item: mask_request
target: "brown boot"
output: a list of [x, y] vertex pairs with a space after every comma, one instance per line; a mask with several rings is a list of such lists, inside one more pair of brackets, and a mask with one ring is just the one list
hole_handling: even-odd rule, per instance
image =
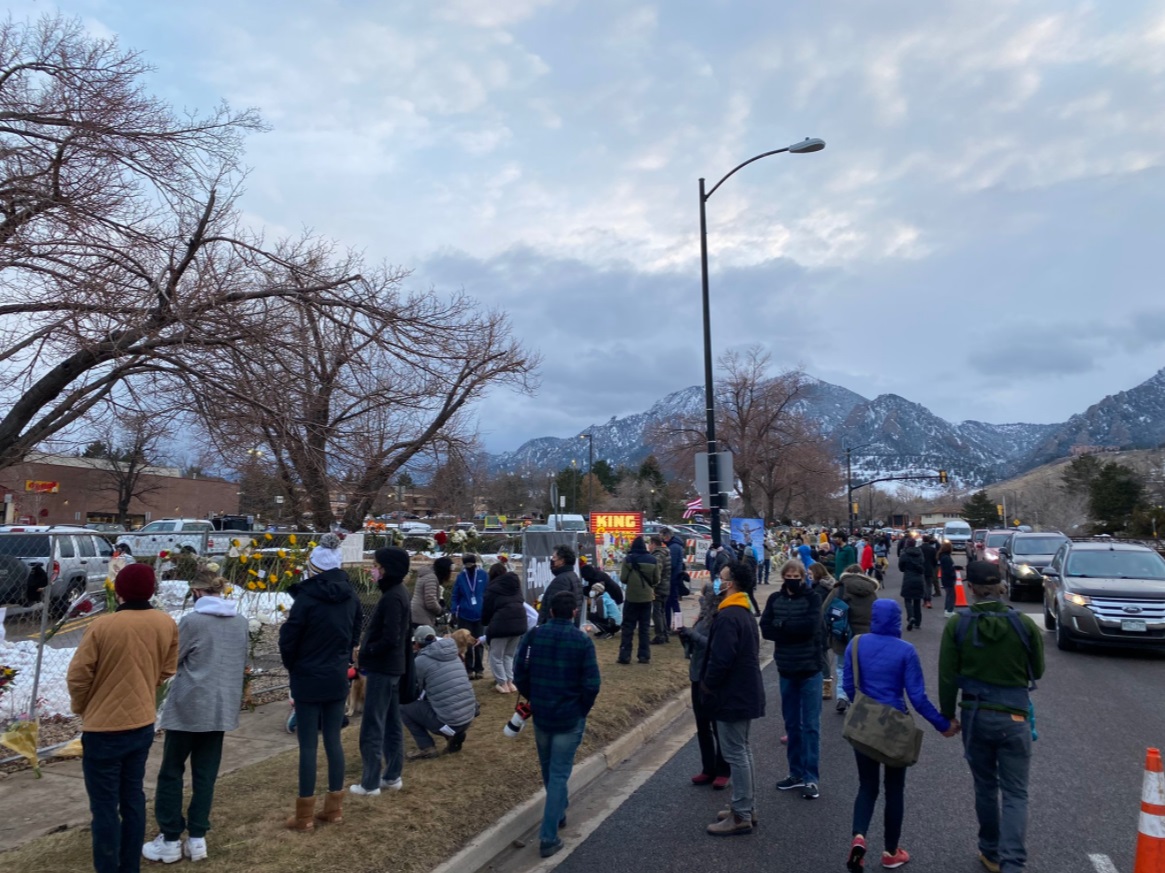
[[823, 700], [827, 701], [832, 700], [834, 696], [833, 691], [833, 687], [834, 679], [823, 679]]
[[314, 829], [313, 815], [315, 806], [315, 796], [309, 797], [300, 797], [296, 799], [296, 810], [294, 815], [286, 820], [285, 826], [289, 829], [300, 831], [308, 831]]
[[751, 819], [747, 817], [742, 817], [731, 811], [727, 811], [725, 817], [710, 825], [706, 829], [708, 834], [718, 836], [727, 836], [751, 833], [754, 827]]
[[325, 795], [324, 809], [315, 815], [316, 820], [322, 823], [339, 824], [343, 822], [342, 809], [342, 804], [345, 793], [343, 789], [334, 792], [330, 791]]
[[[730, 805], [719, 812], [717, 818], [718, 821], [723, 821], [732, 815], [732, 809]], [[758, 826], [758, 821], [754, 810], [751, 815], [751, 823], [754, 828]]]

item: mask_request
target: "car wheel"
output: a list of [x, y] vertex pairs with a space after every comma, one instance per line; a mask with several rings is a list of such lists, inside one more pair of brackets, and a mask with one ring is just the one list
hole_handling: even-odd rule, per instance
[[1057, 624], [1056, 620], [1048, 606], [1046, 598], [1045, 597], [1043, 610], [1044, 616], [1044, 625], [1047, 630], [1053, 630], [1056, 628]]
[[84, 579], [74, 579], [69, 584], [62, 596], [53, 598], [50, 603], [50, 618], [58, 620], [67, 614], [73, 603], [82, 597], [85, 593], [86, 588]]
[[1077, 647], [1071, 638], [1065, 622], [1062, 622], [1058, 608], [1054, 617], [1055, 627], [1055, 635], [1057, 647], [1063, 651], [1074, 651]]

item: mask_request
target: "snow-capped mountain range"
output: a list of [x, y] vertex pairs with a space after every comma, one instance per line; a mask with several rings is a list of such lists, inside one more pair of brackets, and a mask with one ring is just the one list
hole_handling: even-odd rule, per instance
[[[797, 410], [818, 423], [835, 444], [841, 459], [846, 446], [854, 447], [852, 458], [855, 479], [893, 475], [931, 474], [940, 469], [948, 470], [952, 484], [973, 487], [1001, 480], [1070, 454], [1074, 446], [1149, 448], [1165, 443], [1165, 373], [1165, 369], [1131, 390], [1107, 397], [1062, 424], [992, 424], [978, 421], [948, 422], [922, 406], [892, 393], [868, 399], [843, 387], [812, 378]], [[637, 465], [650, 453], [644, 435], [652, 424], [703, 412], [704, 392], [698, 385], [667, 395], [644, 412], [592, 426], [596, 459], [605, 458], [613, 465]], [[586, 457], [586, 447], [577, 434], [567, 438], [543, 437], [528, 441], [515, 451], [493, 456], [492, 465], [496, 470], [557, 470]]]

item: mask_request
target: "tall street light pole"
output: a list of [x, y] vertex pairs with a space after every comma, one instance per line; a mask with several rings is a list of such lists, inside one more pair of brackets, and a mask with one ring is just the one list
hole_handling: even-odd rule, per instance
[[711, 338], [707, 236], [706, 202], [725, 181], [745, 166], [763, 158], [785, 152], [799, 154], [819, 151], [825, 147], [825, 141], [815, 138], [807, 138], [802, 142], [760, 154], [738, 165], [706, 191], [704, 178], [699, 178], [701, 260], [706, 416], [706, 425], [709, 483], [712, 548], [721, 547], [720, 509], [720, 485], [715, 428], [713, 364]]
[[589, 517], [593, 510], [593, 433], [585, 432], [579, 438], [588, 440], [588, 477], [587, 487], [588, 529], [590, 529]]

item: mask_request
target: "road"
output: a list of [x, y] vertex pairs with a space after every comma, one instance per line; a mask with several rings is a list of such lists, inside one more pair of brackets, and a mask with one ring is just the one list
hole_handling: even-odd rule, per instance
[[[841, 737], [842, 718], [829, 703], [823, 713], [820, 800], [804, 801], [797, 792], [778, 792], [773, 785], [787, 774], [781, 728], [777, 670], [766, 669], [767, 716], [753, 727], [753, 747], [757, 758], [759, 830], [751, 835], [720, 839], [703, 832], [727, 801], [727, 793], [690, 786], [689, 777], [700, 769], [694, 738], [657, 769], [602, 823], [572, 822], [566, 833], [569, 856], [538, 863], [536, 843], [489, 866], [508, 872], [556, 867], [562, 873], [681, 873], [722, 869], [780, 871], [844, 870], [857, 780], [852, 750]], [[1029, 870], [1061, 873], [1132, 873], [1145, 747], [1165, 745], [1165, 656], [1139, 653], [1058, 651], [1051, 634], [1046, 632], [1047, 672], [1034, 696], [1039, 740], [1035, 745], [1030, 786]], [[906, 869], [979, 873], [972, 785], [959, 738], [946, 740], [923, 723], [927, 730], [921, 761], [908, 772], [903, 845], [914, 857]], [[927, 677], [928, 692], [937, 705], [937, 661], [943, 618], [938, 608], [924, 612], [922, 629], [905, 635], [919, 650]], [[867, 869], [879, 869], [881, 802], [871, 830]], [[1043, 628], [1039, 603], [1016, 604]], [[901, 577], [893, 570], [887, 580], [885, 597], [898, 592]], [[763, 604], [775, 587], [759, 587], [758, 600]], [[575, 809], [587, 808], [585, 795]], [[580, 843], [579, 834], [595, 829]]]

